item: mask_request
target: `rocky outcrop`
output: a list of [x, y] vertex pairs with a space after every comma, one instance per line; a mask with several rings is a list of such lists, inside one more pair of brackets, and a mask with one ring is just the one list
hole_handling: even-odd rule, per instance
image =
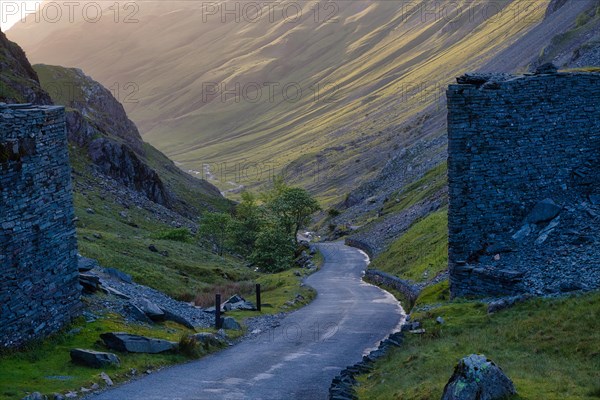
[[107, 138], [102, 137], [92, 141], [89, 145], [89, 149], [88, 153], [91, 159], [101, 172], [136, 190], [145, 194], [151, 200], [159, 204], [168, 206], [171, 202], [171, 195], [165, 187], [157, 172], [141, 161], [134, 151], [128, 146]]
[[[223, 198], [218, 189], [206, 181], [194, 178], [181, 170], [169, 159], [148, 144], [144, 143], [136, 126], [128, 117], [121, 103], [109, 90], [78, 69], [39, 64], [34, 66], [39, 75], [42, 86], [47, 89], [54, 101], [67, 106], [67, 128], [69, 141], [85, 151], [99, 173], [146, 196], [151, 201], [169, 208], [187, 217], [195, 217], [206, 204], [200, 204], [204, 198]], [[196, 201], [193, 205], [186, 202], [183, 198], [192, 198]]]
[[481, 355], [475, 355], [473, 354], [460, 360], [456, 367], [452, 376], [444, 389], [442, 400], [504, 400], [517, 393], [512, 382], [494, 362]]
[[[69, 142], [74, 144], [91, 158], [99, 173], [141, 193], [153, 202], [167, 207], [189, 217], [194, 216], [209, 204], [205, 199], [222, 198], [219, 190], [207, 182], [190, 176], [178, 168], [164, 155], [143, 142], [136, 126], [127, 116], [123, 107], [110, 91], [78, 69], [44, 65], [32, 67], [21, 48], [16, 44], [7, 40], [4, 34], [0, 33], [0, 102], [12, 103], [59, 104], [66, 106], [66, 123]], [[183, 198], [194, 198], [194, 204], [187, 203]], [[180, 195], [183, 190], [188, 193]]]
[[[92, 126], [94, 131], [112, 139], [116, 139], [124, 143], [136, 153], [144, 156], [144, 143], [135, 124], [129, 119], [121, 103], [114, 97], [113, 93], [79, 69], [45, 65], [34, 65], [35, 70], [39, 72], [40, 81], [55, 101], [76, 112]], [[81, 120], [80, 123], [69, 125], [72, 135], [76, 134], [87, 138], [88, 134], [77, 129], [82, 127], [87, 128]]]
[[52, 102], [50, 97], [40, 86], [37, 74], [27, 59], [23, 50], [16, 43], [9, 41], [4, 34], [0, 30], [0, 102], [11, 103], [31, 103], [39, 105], [51, 105]]

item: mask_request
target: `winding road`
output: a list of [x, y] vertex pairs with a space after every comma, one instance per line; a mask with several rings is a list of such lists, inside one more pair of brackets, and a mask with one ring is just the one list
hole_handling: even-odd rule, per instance
[[[403, 320], [404, 312], [393, 296], [375, 286], [364, 283], [361, 278], [367, 264], [367, 256], [358, 250], [336, 242], [317, 245], [326, 259], [320, 271], [308, 277], [305, 282], [317, 291], [318, 296], [311, 304], [286, 316], [278, 327], [222, 351], [193, 362], [172, 367], [92, 397], [91, 400], [216, 400], [221, 399], [276, 400], [289, 399], [312, 400], [327, 399], [329, 386], [333, 377], [347, 366], [360, 361], [361, 357], [373, 348]], [[268, 303], [268, 292], [263, 300]]]

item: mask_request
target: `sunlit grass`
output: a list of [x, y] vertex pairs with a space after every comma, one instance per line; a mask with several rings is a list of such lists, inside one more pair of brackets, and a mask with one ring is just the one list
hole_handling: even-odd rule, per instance
[[414, 223], [409, 230], [393, 242], [387, 250], [373, 260], [369, 268], [381, 270], [403, 278], [415, 281], [426, 281], [432, 279], [440, 272], [447, 268], [447, 209], [430, 214], [421, 220]]

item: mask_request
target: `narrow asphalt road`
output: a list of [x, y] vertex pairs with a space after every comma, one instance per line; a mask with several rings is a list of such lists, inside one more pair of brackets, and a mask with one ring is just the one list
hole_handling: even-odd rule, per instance
[[[306, 279], [306, 283], [317, 290], [318, 296], [311, 304], [285, 317], [278, 328], [260, 334], [237, 345], [190, 363], [169, 368], [90, 398], [94, 400], [189, 400], [246, 399], [250, 400], [271, 399], [275, 400], [290, 399], [313, 400], [327, 399], [329, 386], [333, 377], [346, 367], [359, 361], [364, 354], [374, 347], [400, 323], [404, 316], [403, 310], [390, 294], [374, 286], [362, 282], [361, 277], [366, 265], [366, 256], [360, 251], [337, 242], [318, 245], [325, 258], [324, 268]], [[268, 293], [264, 293], [264, 301], [268, 303]]]

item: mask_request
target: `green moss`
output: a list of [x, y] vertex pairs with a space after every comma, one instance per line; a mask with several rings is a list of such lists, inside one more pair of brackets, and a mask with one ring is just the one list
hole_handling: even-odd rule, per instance
[[577, 18], [576, 19], [576, 27], [578, 28], [583, 26], [587, 24], [592, 18], [588, 13], [584, 12], [580, 14], [579, 14]]

